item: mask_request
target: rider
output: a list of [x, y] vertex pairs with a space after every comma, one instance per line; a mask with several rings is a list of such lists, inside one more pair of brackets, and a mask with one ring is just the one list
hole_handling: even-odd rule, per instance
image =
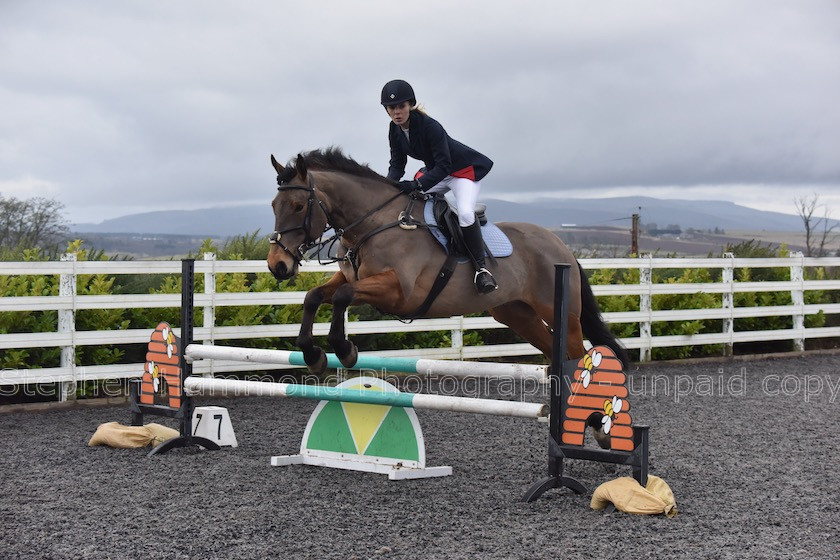
[[451, 190], [455, 197], [459, 223], [467, 249], [471, 255], [475, 270], [474, 282], [479, 292], [485, 294], [497, 289], [497, 285], [491, 273], [486, 269], [483, 239], [474, 211], [480, 188], [479, 182], [491, 169], [493, 162], [482, 154], [448, 136], [441, 124], [418, 108], [413, 88], [405, 80], [392, 80], [382, 88], [381, 101], [392, 121], [389, 127], [389, 139], [391, 155], [388, 178], [398, 182], [404, 175], [408, 156], [424, 161], [425, 171], [413, 180], [399, 181], [400, 188], [407, 192], [419, 189], [427, 193], [444, 193]]

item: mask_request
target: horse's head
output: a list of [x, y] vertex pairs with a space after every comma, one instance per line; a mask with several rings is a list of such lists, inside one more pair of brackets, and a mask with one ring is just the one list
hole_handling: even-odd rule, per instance
[[313, 175], [307, 171], [304, 156], [298, 155], [294, 166], [283, 167], [272, 155], [271, 162], [278, 175], [278, 192], [272, 202], [272, 206], [275, 217], [275, 228], [270, 237], [270, 247], [267, 261], [269, 269], [278, 280], [285, 280], [295, 275], [304, 253], [322, 235], [327, 223], [327, 214], [316, 194]]

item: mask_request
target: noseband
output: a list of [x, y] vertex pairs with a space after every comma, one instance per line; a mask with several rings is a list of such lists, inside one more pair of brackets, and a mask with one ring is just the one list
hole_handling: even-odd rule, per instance
[[[313, 210], [316, 202], [323, 212], [327, 220], [327, 226], [325, 226], [325, 232], [329, 222], [329, 216], [322, 202], [315, 194], [315, 189], [313, 179], [311, 174], [309, 174], [309, 186], [295, 185], [282, 185], [277, 188], [279, 192], [290, 190], [299, 190], [308, 191], [308, 196], [306, 214], [301, 225], [292, 227], [281, 231], [274, 231], [269, 237], [270, 244], [276, 244], [282, 249], [299, 265], [305, 252], [318, 245], [312, 235], [311, 231]], [[281, 241], [282, 235], [296, 230], [302, 230], [304, 233], [304, 241], [293, 251], [290, 249]]]

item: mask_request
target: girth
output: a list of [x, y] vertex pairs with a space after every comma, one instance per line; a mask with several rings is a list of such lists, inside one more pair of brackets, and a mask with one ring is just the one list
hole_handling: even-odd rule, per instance
[[458, 264], [456, 256], [448, 255], [437, 276], [433, 285], [422, 304], [412, 312], [405, 317], [412, 320], [424, 316], [436, 298], [443, 290], [448, 283]]

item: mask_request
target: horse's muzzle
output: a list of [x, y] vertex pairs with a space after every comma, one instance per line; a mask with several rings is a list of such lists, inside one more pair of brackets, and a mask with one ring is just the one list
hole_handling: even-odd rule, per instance
[[279, 281], [282, 281], [290, 278], [296, 274], [296, 264], [289, 268], [286, 263], [281, 260], [279, 260], [273, 263], [273, 265], [269, 259], [268, 263], [268, 267], [273, 276]]

